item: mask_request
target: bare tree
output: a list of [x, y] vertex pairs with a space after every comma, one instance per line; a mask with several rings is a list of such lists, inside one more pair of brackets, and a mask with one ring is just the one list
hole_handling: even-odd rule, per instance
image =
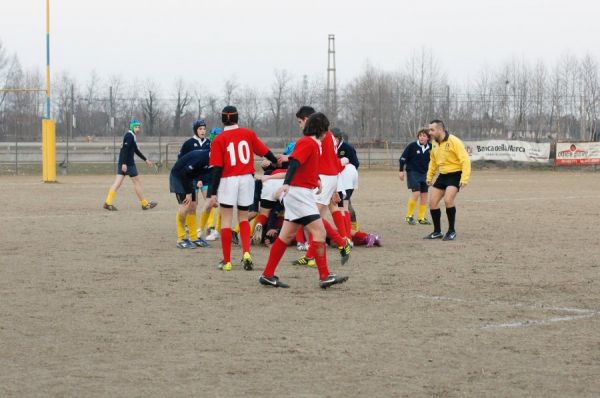
[[177, 81], [175, 85], [175, 94], [176, 98], [175, 111], [173, 125], [173, 131], [175, 135], [179, 135], [181, 127], [181, 118], [184, 113], [186, 108], [191, 102], [192, 98], [182, 79], [180, 77]]
[[278, 137], [280, 136], [281, 129], [283, 108], [285, 107], [288, 87], [290, 80], [290, 76], [286, 70], [275, 70], [274, 76], [275, 80], [271, 87], [271, 95], [268, 101], [274, 124], [274, 135]]
[[160, 120], [159, 119], [161, 111], [159, 106], [159, 102], [157, 96], [157, 88], [152, 82], [148, 82], [145, 91], [145, 96], [142, 101], [142, 110], [146, 124], [146, 131], [148, 135], [153, 135], [156, 128]]

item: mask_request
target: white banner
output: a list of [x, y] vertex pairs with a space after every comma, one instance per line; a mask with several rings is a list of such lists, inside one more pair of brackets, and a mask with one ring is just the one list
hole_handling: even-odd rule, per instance
[[507, 161], [530, 162], [548, 162], [550, 154], [550, 143], [538, 143], [522, 141], [506, 140], [487, 140], [485, 141], [464, 141], [465, 147], [472, 161], [485, 160]]
[[556, 159], [555, 161], [556, 165], [577, 165], [596, 164], [600, 164], [600, 142], [565, 142], [565, 143], [556, 143]]

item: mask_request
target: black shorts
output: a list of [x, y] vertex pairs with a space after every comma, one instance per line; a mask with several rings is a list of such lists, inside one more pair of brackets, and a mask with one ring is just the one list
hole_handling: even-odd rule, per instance
[[[184, 193], [175, 193], [177, 200], [179, 204], [182, 204], [186, 196], [186, 194]], [[192, 202], [196, 202], [197, 200], [197, 195], [195, 191], [191, 194], [192, 196]]]
[[442, 190], [446, 190], [446, 187], [453, 186], [460, 190], [461, 171], [445, 174], [440, 174], [433, 185], [436, 188]]
[[127, 176], [134, 177], [138, 176], [138, 173], [137, 168], [135, 164], [131, 165], [127, 165], [127, 172], [125, 173], [123, 173], [120, 165], [118, 168], [118, 174]]
[[414, 171], [406, 171], [407, 183], [407, 187], [413, 192], [419, 192], [424, 193], [428, 192], [429, 187], [426, 182], [426, 173], [422, 173]]
[[291, 220], [285, 219], [285, 221], [287, 221], [295, 223], [303, 226], [304, 227], [321, 218], [319, 214], [315, 214], [313, 215], [305, 216], [295, 220]]
[[354, 189], [349, 189], [344, 192], [341, 191], [337, 193], [339, 194], [341, 200], [340, 201], [338, 204], [339, 209], [344, 207], [344, 202], [349, 202], [352, 196]]
[[258, 212], [260, 207], [261, 200], [260, 198], [262, 190], [262, 181], [260, 180], [255, 180], [255, 185], [253, 203], [254, 204], [250, 205], [248, 211], [253, 212]]

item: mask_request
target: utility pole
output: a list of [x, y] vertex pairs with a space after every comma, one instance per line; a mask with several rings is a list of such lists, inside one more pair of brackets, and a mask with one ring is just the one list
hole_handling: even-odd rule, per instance
[[70, 114], [68, 120], [69, 126], [67, 131], [66, 144], [66, 150], [65, 169], [68, 175], [69, 159], [69, 142], [73, 135], [73, 130], [75, 122], [74, 107], [74, 86], [75, 85], [71, 84], [70, 93]]
[[113, 158], [114, 170], [115, 174], [117, 173], [117, 169], [116, 146], [116, 137], [114, 128], [113, 105], [113, 88], [111, 85], [109, 88], [109, 131], [112, 133], [113, 137]]
[[327, 78], [326, 107], [330, 121], [335, 124], [337, 117], [337, 96], [336, 73], [335, 41], [335, 34], [329, 34], [328, 39], [328, 55]]

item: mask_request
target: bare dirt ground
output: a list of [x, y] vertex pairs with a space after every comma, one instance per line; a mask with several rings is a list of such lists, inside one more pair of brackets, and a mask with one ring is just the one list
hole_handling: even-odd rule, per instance
[[471, 185], [460, 193], [457, 204], [457, 241], [449, 242], [421, 240], [432, 228], [402, 224], [407, 193], [394, 171], [364, 171], [354, 201], [362, 229], [384, 235], [384, 248], [356, 248], [348, 265], [342, 267], [334, 250], [328, 252], [334, 272], [351, 275], [347, 284], [324, 291], [317, 287], [317, 270], [288, 266], [299, 252], [289, 249], [278, 272], [293, 288], [281, 291], [260, 286], [256, 281], [269, 253], [265, 248], [253, 249], [258, 270], [247, 272], [238, 267], [226, 274], [216, 269], [221, 247], [183, 251], [175, 248], [175, 199], [168, 191], [167, 175], [141, 176], [148, 198], [160, 201], [153, 211], [141, 211], [128, 180], [114, 201], [121, 211], [110, 213], [100, 209], [113, 176], [60, 177], [60, 184], [42, 184], [39, 177], [0, 177], [0, 397], [47, 396], [82, 396], [321, 397], [461, 397], [465, 396], [600, 397], [600, 173], [475, 171]]

